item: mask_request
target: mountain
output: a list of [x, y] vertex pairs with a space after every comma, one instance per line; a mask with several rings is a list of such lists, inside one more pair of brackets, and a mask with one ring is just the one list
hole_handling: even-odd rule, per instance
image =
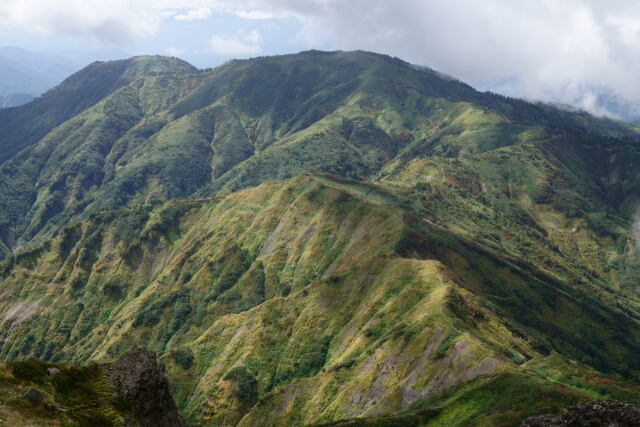
[[54, 56], [35, 53], [20, 48], [4, 46], [0, 48], [0, 109], [24, 104], [61, 82], [67, 76], [77, 69], [75, 64], [68, 60]]
[[65, 79], [62, 83], [27, 105], [0, 111], [0, 161], [4, 161], [27, 146], [35, 143], [56, 127], [94, 105], [109, 95], [143, 75], [158, 73], [170, 70], [177, 72], [195, 70], [192, 66], [180, 60], [160, 57], [138, 57], [126, 60], [114, 61], [106, 63], [96, 62]]
[[638, 172], [640, 133], [635, 125], [475, 91], [464, 83], [398, 59], [370, 52], [313, 52], [229, 62], [215, 69], [199, 70], [173, 58], [147, 57], [90, 65], [29, 105], [0, 111], [0, 127], [12, 116], [12, 132], [0, 132], [0, 252], [5, 255], [0, 267], [0, 356], [11, 360], [27, 354], [60, 364], [111, 361], [136, 343], [158, 353], [165, 364], [178, 407], [193, 425], [516, 425], [529, 416], [552, 412], [579, 401], [602, 397], [640, 403], [640, 265], [634, 228], [640, 180]]
[[[0, 180], [11, 196], [1, 199], [0, 237], [7, 245], [21, 245], [91, 211], [124, 204], [233, 191], [269, 180], [291, 177], [306, 171], [326, 172], [354, 178], [372, 177], [393, 160], [420, 155], [454, 156], [493, 149], [518, 142], [541, 140], [564, 133], [617, 137], [636, 136], [636, 129], [620, 122], [600, 120], [476, 92], [472, 88], [428, 70], [419, 70], [404, 62], [361, 52], [328, 54], [312, 51], [305, 54], [231, 62], [214, 70], [198, 72], [178, 59], [143, 58], [91, 65], [27, 106], [0, 112], [0, 160], [4, 160]], [[173, 66], [176, 72], [156, 74]]]

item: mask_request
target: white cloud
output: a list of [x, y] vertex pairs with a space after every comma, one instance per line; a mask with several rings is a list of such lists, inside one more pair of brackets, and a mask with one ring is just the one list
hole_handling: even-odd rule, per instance
[[287, 16], [282, 14], [276, 14], [271, 12], [267, 12], [262, 10], [234, 10], [232, 9], [227, 11], [240, 18], [250, 20], [261, 20], [272, 19]]
[[212, 12], [211, 8], [205, 7], [201, 7], [190, 10], [185, 13], [174, 15], [174, 19], [183, 21], [200, 20], [206, 19], [211, 16]]
[[165, 53], [168, 55], [176, 57], [178, 57], [182, 55], [186, 52], [186, 49], [182, 48], [172, 47], [168, 47], [170, 48], [165, 49]]
[[[295, 37], [312, 48], [325, 47], [344, 50], [359, 49], [388, 53], [418, 64], [429, 66], [472, 83], [510, 79], [504, 91], [515, 96], [593, 106], [593, 94], [606, 90], [626, 100], [640, 103], [640, 10], [636, 0], [481, 0], [134, 0], [0, 0], [0, 26], [11, 26], [49, 35], [60, 34], [93, 38], [119, 44], [154, 35], [164, 19], [196, 19], [219, 13], [223, 16], [230, 14], [248, 20], [287, 18], [297, 20], [302, 28]], [[270, 51], [270, 46], [259, 37], [253, 41], [250, 34], [215, 34], [209, 41], [210, 50], [220, 55], [253, 55]]]
[[0, 16], [0, 25], [23, 29], [38, 34], [47, 36], [54, 35], [62, 35], [82, 37], [92, 37], [99, 40], [116, 44], [126, 43], [137, 38], [146, 37], [155, 34], [162, 20], [162, 16], [151, 8], [143, 7], [150, 4], [150, 0], [140, 0], [133, 8], [129, 0], [58, 0], [54, 1], [40, 0], [2, 0]]
[[261, 36], [259, 32], [255, 30], [248, 32], [241, 30], [234, 35], [225, 35], [215, 34], [211, 37], [209, 45], [212, 52], [218, 55], [225, 56], [246, 56], [255, 55], [262, 52], [261, 40]]
[[304, 25], [299, 34], [312, 48], [329, 39], [333, 48], [346, 50], [361, 49], [387, 53], [421, 65], [426, 65], [471, 83], [515, 77], [505, 91], [515, 96], [538, 100], [564, 102], [586, 108], [596, 113], [608, 113], [596, 102], [603, 90], [632, 102], [640, 103], [640, 24], [640, 8], [635, 0], [611, 0], [604, 2], [597, 0], [393, 0], [311, 0], [303, 3], [293, 0], [236, 0], [237, 8], [247, 10], [249, 4], [257, 9], [281, 15], [286, 12]]

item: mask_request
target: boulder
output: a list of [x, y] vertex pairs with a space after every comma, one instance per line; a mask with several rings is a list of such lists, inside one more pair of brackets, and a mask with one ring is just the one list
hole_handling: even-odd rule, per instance
[[569, 407], [560, 415], [545, 415], [530, 417], [525, 420], [520, 427], [570, 427], [595, 426], [618, 427], [632, 427], [640, 426], [640, 409], [628, 403], [612, 400], [602, 400], [583, 402]]
[[122, 400], [132, 404], [134, 421], [142, 427], [182, 427], [187, 425], [179, 413], [170, 391], [169, 383], [165, 375], [164, 365], [157, 362], [157, 358], [155, 353], [138, 348], [134, 348], [124, 354], [107, 368], [108, 383], [114, 392], [113, 397], [118, 400]]
[[34, 388], [29, 388], [21, 397], [26, 400], [30, 403], [35, 406], [42, 404], [46, 398], [46, 395], [38, 390]]

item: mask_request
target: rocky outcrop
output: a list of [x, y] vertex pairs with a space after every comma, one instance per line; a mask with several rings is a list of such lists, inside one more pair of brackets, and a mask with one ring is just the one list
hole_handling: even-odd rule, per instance
[[[3, 387], [0, 388], [0, 425], [62, 425], [140, 427], [186, 427], [170, 392], [169, 382], [165, 376], [164, 365], [158, 363], [155, 353], [135, 348], [121, 355], [115, 362], [103, 364], [92, 363], [85, 366], [64, 365], [40, 360], [32, 357], [8, 362], [0, 367]], [[20, 409], [31, 408], [26, 412]], [[11, 417], [11, 422], [5, 423]]]
[[563, 414], [555, 416], [549, 414], [540, 416], [528, 417], [521, 425], [521, 427], [577, 427], [588, 426], [625, 427], [640, 426], [640, 409], [630, 404], [613, 400], [593, 400], [595, 401], [579, 403], [568, 408]]
[[107, 376], [109, 385], [114, 391], [114, 399], [125, 401], [132, 405], [132, 415], [136, 425], [152, 427], [181, 427], [187, 425], [180, 415], [170, 392], [169, 384], [165, 374], [164, 365], [157, 362], [157, 358], [155, 353], [138, 348], [135, 348], [123, 354], [117, 361], [107, 367]]

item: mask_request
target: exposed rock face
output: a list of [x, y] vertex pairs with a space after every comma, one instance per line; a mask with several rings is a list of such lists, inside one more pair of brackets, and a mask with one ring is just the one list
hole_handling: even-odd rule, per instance
[[144, 427], [179, 427], [187, 425], [178, 412], [176, 405], [171, 395], [168, 381], [165, 376], [164, 365], [158, 363], [154, 352], [135, 348], [123, 354], [116, 362], [107, 367], [109, 385], [114, 391], [114, 398], [130, 402], [133, 406], [133, 416], [136, 423]]
[[562, 414], [557, 416], [549, 415], [536, 416], [527, 418], [521, 425], [521, 427], [563, 427], [567, 426], [576, 427], [588, 426], [619, 427], [625, 427], [640, 426], [640, 409], [630, 404], [613, 400], [596, 400], [589, 402], [579, 403], [570, 407]]

